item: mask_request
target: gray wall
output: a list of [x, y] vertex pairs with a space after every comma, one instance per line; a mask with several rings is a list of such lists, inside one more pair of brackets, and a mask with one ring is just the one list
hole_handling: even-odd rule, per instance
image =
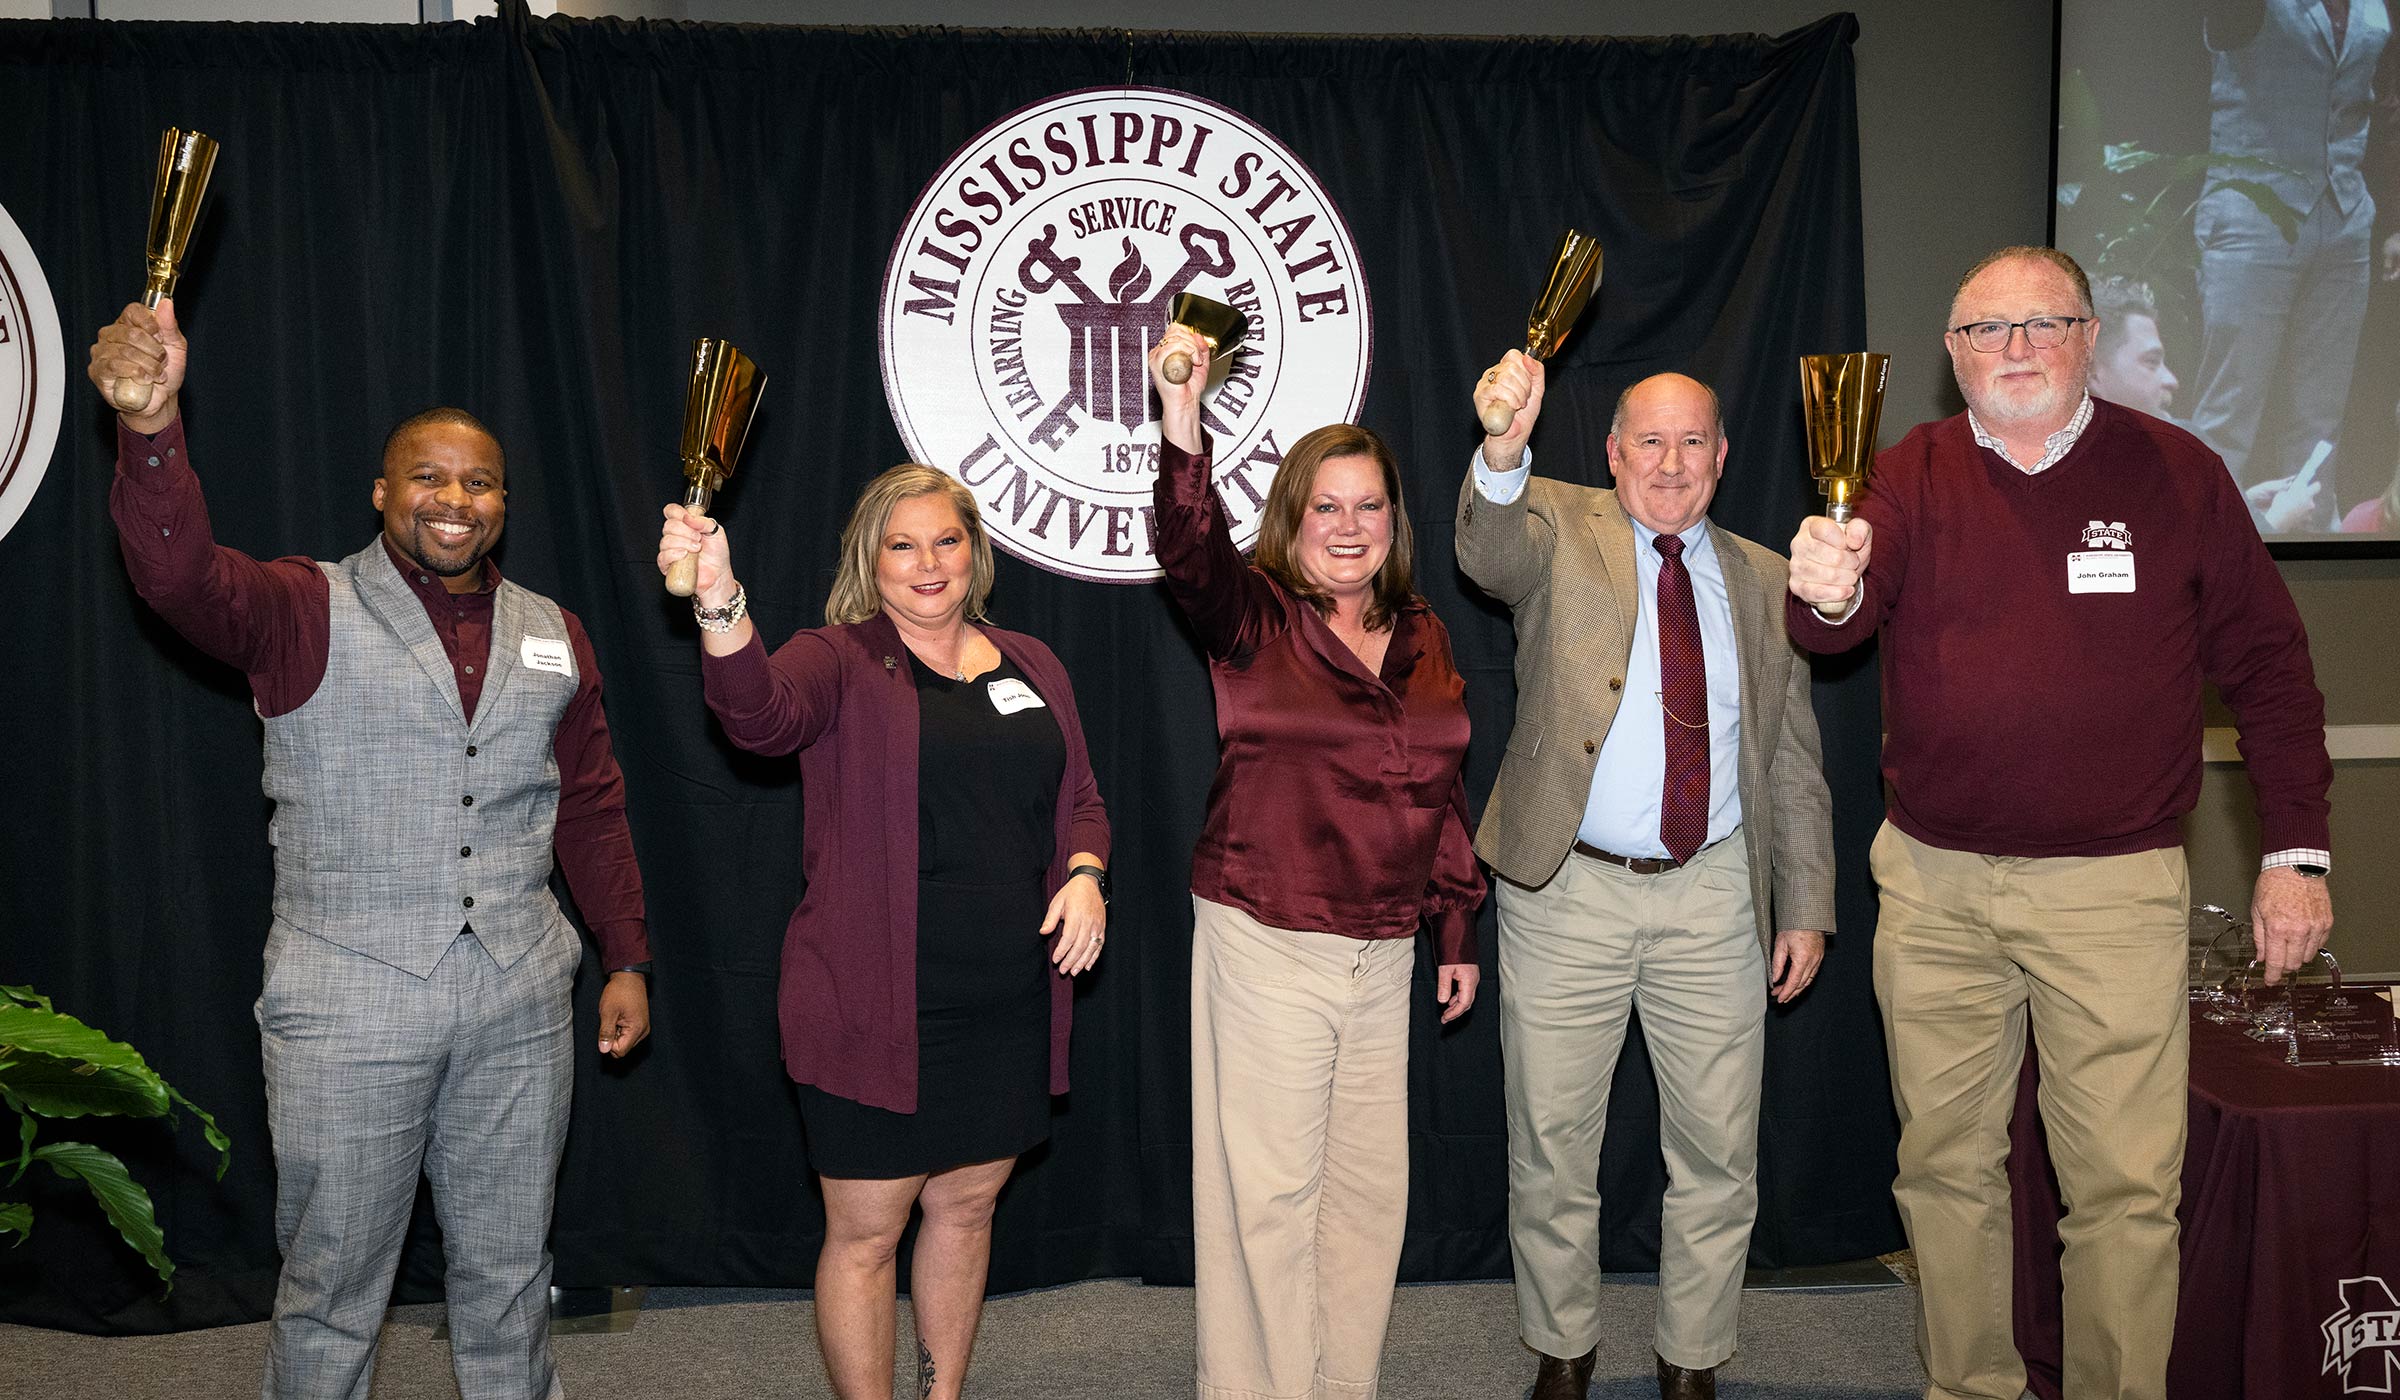
[[[2400, 560], [2288, 560], [2281, 566], [2306, 625], [2320, 687], [2326, 695], [2328, 726], [2400, 726]], [[2337, 759], [2332, 792], [2336, 929], [2331, 944], [2347, 974], [2400, 978], [2400, 805], [2400, 758]], [[2250, 865], [2258, 838], [2248, 779], [2238, 764], [2211, 764], [2205, 773], [2202, 799], [2186, 826], [2196, 900], [2214, 903], [2240, 914], [2247, 908]], [[2232, 723], [2212, 699], [2210, 724]]]

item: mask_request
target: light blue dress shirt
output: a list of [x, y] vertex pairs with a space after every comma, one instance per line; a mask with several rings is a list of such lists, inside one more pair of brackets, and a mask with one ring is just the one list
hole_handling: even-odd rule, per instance
[[[1578, 838], [1586, 844], [1623, 856], [1664, 858], [1669, 854], [1660, 836], [1665, 761], [1661, 669], [1655, 614], [1657, 583], [1663, 560], [1653, 543], [1658, 533], [1627, 515], [1635, 535], [1638, 607], [1618, 712], [1600, 748]], [[1692, 581], [1708, 681], [1710, 744], [1710, 808], [1706, 840], [1712, 844], [1734, 833], [1742, 819], [1739, 791], [1740, 683], [1730, 603], [1721, 564], [1704, 520], [1683, 531], [1685, 565]], [[1478, 449], [1471, 464], [1478, 492], [1496, 504], [1512, 504], [1522, 493], [1532, 470], [1529, 447], [1517, 469], [1504, 473], [1488, 470]]]

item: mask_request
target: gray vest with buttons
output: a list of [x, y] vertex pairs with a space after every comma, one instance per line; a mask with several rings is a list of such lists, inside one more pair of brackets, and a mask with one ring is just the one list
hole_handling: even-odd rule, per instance
[[2262, 181], [2303, 216], [2328, 192], [2336, 210], [2348, 214], [2367, 194], [2359, 166], [2365, 150], [2377, 60], [2391, 32], [2385, 0], [2351, 0], [2340, 52], [2335, 51], [2331, 22], [2321, 0], [2265, 0], [2263, 21], [2254, 39], [2237, 49], [2213, 52], [2211, 146], [2214, 153], [2258, 157], [2298, 173], [2220, 171], [2218, 176]]
[[269, 829], [277, 866], [273, 914], [286, 924], [416, 975], [428, 976], [465, 925], [501, 967], [508, 967], [548, 934], [572, 931], [549, 888], [559, 784], [553, 737], [577, 683], [564, 615], [553, 601], [503, 580], [494, 598], [488, 667], [473, 723], [465, 720], [452, 667], [428, 616], [378, 539], [340, 564], [320, 564], [330, 584], [331, 630], [326, 676], [311, 697], [292, 713], [265, 719], [264, 791], [277, 808]]

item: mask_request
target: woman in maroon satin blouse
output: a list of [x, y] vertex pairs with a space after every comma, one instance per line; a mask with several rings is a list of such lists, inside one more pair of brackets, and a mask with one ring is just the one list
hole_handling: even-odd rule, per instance
[[[1268, 487], [1254, 565], [1238, 554], [1198, 417], [1208, 347], [1189, 331], [1172, 326], [1150, 357], [1164, 429], [1155, 499], [1157, 553], [1170, 590], [1208, 652], [1222, 752], [1193, 866], [1192, 1068], [1198, 1381], [1200, 1397], [1373, 1395], [1402, 1239], [1407, 1197], [1406, 1074], [1415, 935], [1429, 932], [1445, 1023], [1471, 1006], [1479, 982], [1472, 921], [1485, 889], [1471, 850], [1461, 770], [1470, 726], [1445, 627], [1412, 587], [1413, 542], [1392, 457], [1374, 433], [1340, 423], [1296, 441]], [[1177, 349], [1195, 362], [1186, 384], [1168, 384], [1158, 368]]]

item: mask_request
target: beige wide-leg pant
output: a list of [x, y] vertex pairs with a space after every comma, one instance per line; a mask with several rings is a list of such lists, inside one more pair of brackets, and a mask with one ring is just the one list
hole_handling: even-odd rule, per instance
[[1882, 904], [1873, 965], [1902, 1132], [1895, 1194], [1921, 1273], [1920, 1347], [1931, 1380], [1927, 1400], [2019, 1400], [2026, 1374], [2013, 1340], [2008, 1131], [2030, 1019], [2040, 1070], [2039, 1105], [2063, 1199], [2064, 1393], [2076, 1400], [2162, 1400], [2177, 1300], [2180, 1175], [2187, 1119], [2188, 1033], [2185, 987], [2189, 883], [2183, 852], [2171, 848], [2103, 858], [2002, 858], [1930, 847], [1885, 824], [1870, 850]]
[[1269, 927], [1239, 911], [1195, 896], [1191, 1031], [1198, 1389], [1201, 1400], [1373, 1400], [1405, 1224], [1408, 1182], [1407, 1059], [1413, 940], [1374, 941]]
[[1576, 853], [1538, 890], [1497, 879], [1500, 991], [1510, 1169], [1510, 1232], [1522, 1337], [1535, 1350], [1564, 1359], [1588, 1352], [1600, 1337], [1599, 1162], [1612, 1078], [1631, 1012], [1638, 1010], [1656, 1073], [1668, 1183], [1663, 1202], [1656, 1352], [1670, 1363], [1695, 1369], [1719, 1365], [1733, 1354], [1744, 1264], [1757, 1210], [1756, 1135], [1763, 1066], [1766, 980], [1743, 839], [1737, 832], [1678, 870], [1645, 876]]

